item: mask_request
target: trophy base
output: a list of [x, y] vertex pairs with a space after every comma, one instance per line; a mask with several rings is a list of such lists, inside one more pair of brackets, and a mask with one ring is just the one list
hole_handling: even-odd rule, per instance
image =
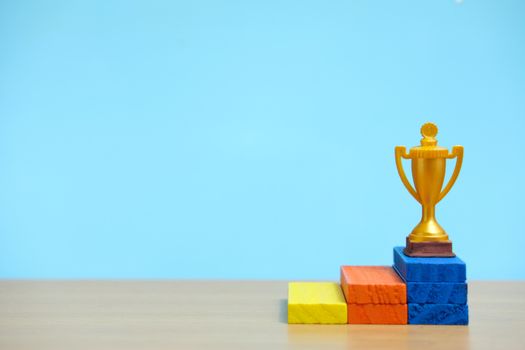
[[411, 242], [407, 236], [406, 241], [406, 246], [404, 250], [404, 254], [411, 257], [456, 257], [452, 250], [452, 241], [448, 240], [449, 241], [423, 242]]

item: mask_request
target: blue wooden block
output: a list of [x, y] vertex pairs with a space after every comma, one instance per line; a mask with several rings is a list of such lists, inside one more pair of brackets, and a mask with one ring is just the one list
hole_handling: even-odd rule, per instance
[[417, 257], [408, 257], [403, 252], [403, 247], [394, 247], [394, 267], [401, 277], [407, 282], [457, 282], [461, 283], [466, 281], [466, 266], [464, 262], [457, 257], [447, 258], [443, 258], [435, 257], [431, 258]]
[[468, 305], [448, 304], [408, 304], [408, 324], [415, 324], [440, 325], [468, 325]]
[[431, 282], [433, 283], [425, 282], [406, 282], [407, 294], [407, 303], [430, 304], [467, 304], [467, 283]]

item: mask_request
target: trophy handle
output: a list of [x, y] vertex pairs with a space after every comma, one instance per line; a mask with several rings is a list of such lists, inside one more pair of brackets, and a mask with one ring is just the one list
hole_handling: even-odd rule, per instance
[[446, 196], [454, 184], [459, 174], [462, 165], [464, 149], [463, 146], [454, 146], [451, 153], [445, 158], [450, 159], [457, 157], [455, 168], [452, 175], [449, 181], [446, 186], [440, 194], [436, 203]]
[[407, 159], [411, 159], [406, 152], [406, 148], [403, 146], [395, 146], [395, 158], [397, 170], [402, 182], [410, 194], [420, 203], [422, 203], [417, 193], [408, 180], [405, 174], [401, 158]]

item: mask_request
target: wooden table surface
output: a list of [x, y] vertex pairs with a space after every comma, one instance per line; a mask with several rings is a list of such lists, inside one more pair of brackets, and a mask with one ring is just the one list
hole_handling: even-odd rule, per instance
[[415, 349], [422, 350], [443, 349], [525, 349], [525, 282], [473, 282], [469, 283], [470, 326], [411, 326], [353, 325], [287, 325], [286, 320], [287, 283], [264, 281], [0, 281], [0, 350], [29, 349], [113, 349], [244, 349]]

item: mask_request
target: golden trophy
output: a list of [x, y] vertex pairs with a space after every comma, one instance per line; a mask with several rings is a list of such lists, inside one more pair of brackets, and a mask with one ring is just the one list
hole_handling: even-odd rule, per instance
[[[437, 125], [430, 123], [426, 123], [421, 128], [422, 137], [420, 146], [412, 147], [407, 155], [405, 146], [396, 146], [395, 152], [396, 167], [402, 182], [409, 192], [422, 206], [422, 219], [406, 239], [406, 246], [404, 253], [409, 256], [424, 257], [451, 257], [455, 256], [452, 250], [452, 243], [444, 229], [439, 225], [435, 217], [435, 207], [447, 194], [454, 184], [459, 174], [462, 164], [464, 150], [462, 146], [454, 146], [450, 154], [447, 148], [438, 146], [436, 138], [438, 131]], [[443, 189], [447, 159], [457, 158], [455, 168], [447, 184]], [[411, 185], [405, 174], [402, 163], [402, 159], [411, 159], [412, 176], [415, 189]]]

